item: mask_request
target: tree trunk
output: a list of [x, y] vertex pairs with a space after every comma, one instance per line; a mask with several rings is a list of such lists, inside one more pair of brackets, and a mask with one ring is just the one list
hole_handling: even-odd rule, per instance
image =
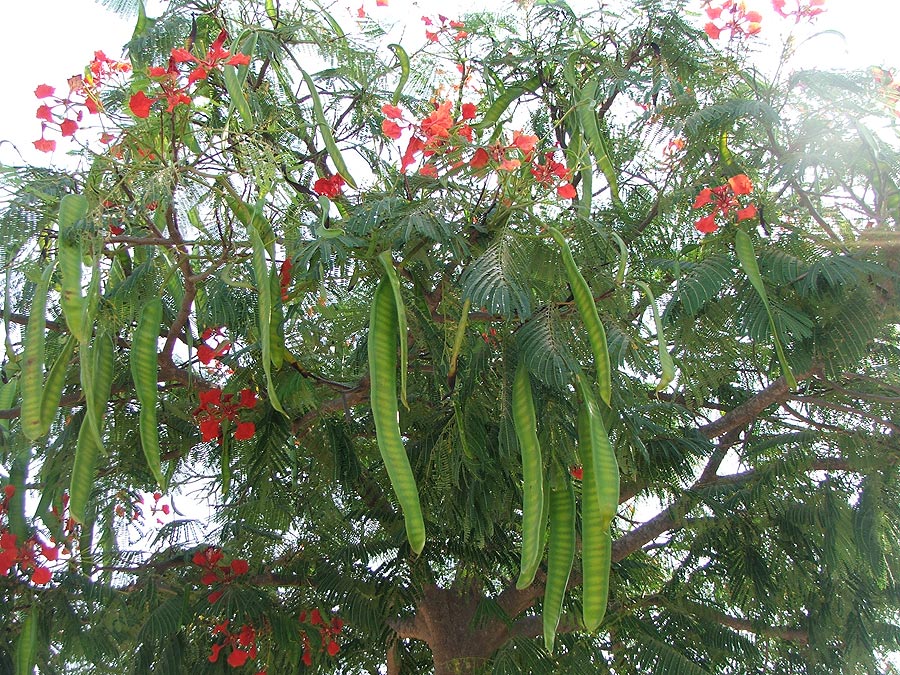
[[479, 604], [486, 599], [479, 590], [474, 588], [458, 588], [445, 589], [433, 585], [425, 588], [417, 604], [415, 616], [394, 625], [399, 637], [422, 640], [428, 645], [432, 653], [435, 675], [471, 675], [481, 672], [495, 654], [512, 636], [511, 621], [540, 595], [541, 589], [537, 586], [524, 592], [512, 589], [508, 595], [493, 599], [506, 611], [510, 621], [505, 621], [493, 615], [475, 619]]

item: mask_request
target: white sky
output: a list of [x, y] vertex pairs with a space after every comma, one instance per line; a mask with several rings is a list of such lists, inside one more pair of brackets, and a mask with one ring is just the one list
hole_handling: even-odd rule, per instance
[[[133, 23], [111, 12], [93, 0], [0, 0], [0, 62], [5, 64], [3, 105], [0, 109], [0, 140], [14, 142], [21, 156], [6, 142], [0, 144], [0, 162], [9, 164], [30, 163], [45, 164], [52, 158], [35, 150], [31, 143], [40, 136], [40, 123], [34, 116], [38, 103], [33, 94], [35, 86], [45, 83], [64, 91], [67, 77], [81, 72], [96, 50], [103, 50], [111, 57], [119, 56], [133, 29]], [[831, 34], [822, 34], [802, 49], [803, 65], [830, 67], [900, 66], [900, 53], [896, 33], [900, 20], [900, 0], [826, 0], [827, 10], [814, 26], [815, 31], [838, 30], [846, 34], [846, 42]], [[467, 0], [390, 0], [389, 8], [377, 8], [374, 0], [348, 0], [332, 8], [338, 20], [349, 20], [361, 4], [372, 16], [395, 20], [406, 19], [413, 23], [411, 30], [421, 30], [420, 15], [441, 12], [455, 18], [471, 7], [502, 8], [510, 3]], [[749, 8], [768, 12], [763, 28], [785, 27], [790, 23], [768, 14], [771, 0], [745, 0]], [[597, 6], [597, 0], [569, 0], [573, 6]], [[71, 146], [64, 141], [58, 144], [56, 163], [64, 159], [58, 155]]]

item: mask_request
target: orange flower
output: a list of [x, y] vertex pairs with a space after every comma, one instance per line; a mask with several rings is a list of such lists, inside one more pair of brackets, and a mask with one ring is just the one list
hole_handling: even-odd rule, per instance
[[381, 129], [382, 127], [382, 133], [386, 136], [393, 139], [399, 139], [402, 134], [402, 129], [397, 123], [390, 119], [386, 119], [382, 121]]
[[744, 174], [739, 174], [730, 178], [725, 184], [712, 188], [706, 187], [702, 189], [693, 202], [693, 209], [699, 209], [711, 204], [713, 207], [712, 212], [696, 221], [695, 228], [699, 231], [706, 234], [714, 232], [718, 227], [715, 219], [720, 212], [728, 218], [732, 210], [736, 210], [736, 217], [738, 221], [753, 218], [757, 213], [756, 207], [752, 204], [743, 207], [737, 197], [750, 194], [753, 188], [750, 179]]
[[732, 177], [727, 181], [735, 195], [746, 195], [752, 193], [752, 184], [750, 180], [746, 175], [742, 173]]

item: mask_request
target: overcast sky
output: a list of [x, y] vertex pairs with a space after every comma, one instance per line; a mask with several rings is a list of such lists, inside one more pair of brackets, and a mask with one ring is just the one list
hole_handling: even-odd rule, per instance
[[[96, 50], [102, 50], [112, 57], [119, 56], [133, 29], [133, 21], [114, 14], [93, 0], [0, 0], [0, 55], [5, 66], [4, 104], [0, 109], [0, 140], [11, 141], [17, 146], [21, 156], [7, 143], [0, 145], [0, 162], [16, 165], [21, 161], [45, 164], [52, 157], [35, 151], [31, 143], [40, 136], [40, 123], [34, 116], [38, 103], [32, 91], [42, 82], [64, 90], [66, 78], [82, 71]], [[872, 65], [900, 65], [897, 31], [900, 24], [900, 0], [827, 0], [828, 11], [820, 17], [814, 28], [824, 33], [803, 47], [804, 65], [830, 67], [864, 67]], [[362, 4], [371, 15], [394, 20], [408, 17], [417, 23], [423, 13], [459, 14], [473, 6], [503, 7], [507, 2], [488, 3], [469, 0], [390, 0], [389, 8], [377, 8], [374, 0], [349, 0], [333, 7], [334, 15], [348, 21]], [[749, 8], [769, 9], [770, 0], [745, 0]], [[570, 0], [573, 6], [596, 5], [596, 0]], [[772, 18], [763, 25], [785, 27], [786, 22]], [[827, 30], [837, 30], [845, 33], [846, 41], [831, 33]], [[59, 144], [62, 151], [68, 144]]]

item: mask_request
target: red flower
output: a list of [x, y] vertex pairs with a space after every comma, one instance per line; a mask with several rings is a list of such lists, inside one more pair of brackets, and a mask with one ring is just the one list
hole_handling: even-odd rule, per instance
[[693, 204], [693, 208], [696, 209], [700, 208], [712, 202], [712, 190], [708, 187], [704, 187], [698, 195]]
[[757, 210], [754, 204], [751, 204], [746, 207], [738, 210], [736, 216], [737, 214], [737, 220], [741, 221], [756, 217], [757, 213]]
[[220, 599], [224, 591], [218, 590], [210, 593], [207, 599], [209, 604], [214, 604]]
[[438, 174], [437, 168], [434, 164], [425, 164], [420, 168], [418, 173], [423, 176], [437, 178]]
[[171, 508], [168, 504], [163, 504], [165, 505], [162, 505], [160, 510], [166, 515], [169, 515]]
[[252, 438], [255, 433], [255, 423], [248, 421], [238, 423], [234, 433], [234, 438], [237, 440], [246, 440]]
[[218, 661], [219, 653], [224, 645], [218, 644], [213, 644], [211, 647], [211, 653], [207, 660], [214, 663]]
[[376, 0], [376, 6], [380, 7], [384, 7], [388, 6], [388, 0]]
[[206, 442], [218, 439], [220, 432], [220, 427], [221, 423], [219, 419], [210, 417], [200, 422], [199, 426], [203, 442]]
[[42, 138], [33, 142], [34, 147], [39, 151], [47, 153], [56, 150], [56, 144], [55, 140]]
[[43, 544], [41, 544], [41, 548], [42, 554], [48, 561], [55, 561], [58, 559], [59, 551], [56, 547]]
[[448, 100], [436, 107], [435, 111], [422, 120], [421, 125], [422, 132], [426, 137], [426, 144], [432, 144], [435, 142], [449, 137], [449, 131], [454, 122], [451, 113], [452, 102]]
[[475, 118], [477, 114], [477, 106], [472, 103], [462, 103], [461, 113], [462, 119], [466, 120], [470, 120]]
[[410, 139], [406, 150], [401, 160], [401, 173], [405, 173], [408, 166], [415, 162], [415, 156], [423, 150], [425, 146], [425, 142], [420, 137], [413, 135]]
[[577, 192], [573, 185], [569, 183], [564, 183], [557, 187], [557, 193], [561, 198], [568, 199], [574, 199], [578, 197]]
[[238, 641], [241, 646], [250, 647], [255, 643], [255, 636], [253, 627], [245, 624], [242, 627], [238, 637]]
[[198, 360], [205, 365], [209, 365], [213, 359], [217, 359], [228, 352], [231, 346], [227, 340], [219, 343], [214, 348], [205, 344], [201, 344], [197, 350]]
[[241, 53], [232, 55], [226, 62], [227, 65], [236, 66], [244, 66], [249, 65], [251, 59], [249, 55]]
[[384, 135], [395, 140], [400, 138], [402, 131], [400, 126], [396, 123], [389, 119], [382, 120], [381, 128]]
[[249, 389], [244, 388], [239, 392], [240, 398], [240, 406], [247, 408], [254, 408], [257, 402], [256, 395], [254, 391]]
[[718, 227], [715, 221], [715, 213], [713, 213], [701, 218], [695, 222], [695, 228], [702, 233], [707, 234], [714, 232], [718, 229]]
[[286, 258], [281, 265], [279, 276], [279, 283], [281, 291], [281, 296], [283, 301], [288, 299], [288, 289], [290, 285], [292, 264], [290, 258]]
[[203, 344], [198, 347], [198, 360], [205, 365], [207, 365], [212, 361], [213, 357], [213, 348], [205, 344]]
[[402, 111], [400, 108], [390, 104], [384, 104], [381, 109], [382, 113], [389, 119], [398, 119], [402, 118]]
[[744, 174], [739, 174], [728, 179], [728, 183], [735, 195], [746, 195], [752, 193], [752, 184], [749, 178]]
[[63, 137], [72, 136], [79, 127], [76, 121], [71, 119], [66, 118], [60, 125], [61, 129], [61, 133]]
[[246, 574], [249, 570], [249, 565], [247, 561], [242, 559], [235, 559], [231, 562], [230, 566], [235, 575], [241, 575]]
[[40, 99], [48, 97], [53, 95], [55, 91], [55, 88], [46, 84], [42, 84], [38, 85], [34, 91], [35, 96]]
[[713, 204], [712, 212], [696, 221], [695, 228], [702, 233], [711, 233], [719, 229], [715, 219], [719, 212], [726, 217], [730, 216], [732, 209], [736, 210], [736, 217], [738, 221], [754, 217], [757, 212], [755, 206], [751, 204], [743, 207], [737, 197], [752, 193], [752, 184], [749, 178], [744, 174], [739, 174], [729, 179], [725, 184], [712, 188], [706, 187], [702, 189], [694, 201], [693, 208], [698, 209]]
[[333, 176], [320, 178], [316, 180], [313, 186], [313, 190], [318, 194], [333, 199], [342, 194], [342, 188], [345, 183], [344, 178], [339, 174], [334, 174]]
[[52, 577], [51, 571], [47, 568], [42, 566], [35, 568], [31, 578], [33, 583], [40, 585], [46, 584], [50, 582]]
[[241, 650], [235, 649], [229, 655], [226, 662], [232, 667], [236, 668], [244, 665], [250, 656], [249, 653]]
[[148, 98], [143, 91], [139, 91], [130, 97], [129, 103], [129, 107], [134, 115], [139, 118], [145, 118], [149, 117], [150, 111], [150, 106], [159, 99], [152, 98]]
[[709, 37], [711, 39], [715, 40], [719, 38], [721, 33], [721, 29], [717, 27], [714, 23], [709, 22], [704, 26], [704, 30]]
[[570, 472], [571, 476], [577, 480], [583, 480], [583, 467], [578, 465], [573, 465], [575, 466], [570, 467]]
[[54, 122], [54, 120], [51, 109], [48, 105], [44, 104], [37, 109], [35, 116], [38, 119], [43, 120], [47, 122]]
[[475, 152], [469, 163], [472, 168], [476, 170], [481, 169], [489, 163], [490, 159], [489, 153], [483, 148], [478, 148]]
[[204, 80], [208, 78], [208, 71], [202, 64], [191, 71], [188, 76], [188, 85], [194, 84], [196, 82], [200, 80]]
[[330, 656], [335, 656], [339, 652], [340, 648], [339, 644], [336, 641], [332, 640], [327, 644], [327, 651]]
[[166, 112], [170, 113], [174, 111], [174, 108], [181, 104], [190, 105], [192, 101], [191, 97], [185, 93], [183, 89], [177, 89], [170, 91], [165, 91], [166, 95], [167, 105]]
[[519, 131], [513, 131], [513, 140], [512, 145], [520, 150], [527, 156], [533, 151], [538, 141], [538, 137], [534, 135], [527, 135], [523, 134]]
[[199, 392], [199, 397], [201, 408], [207, 407], [211, 405], [217, 406], [221, 404], [222, 390], [215, 388]]
[[173, 48], [170, 53], [170, 61], [174, 63], [197, 62], [197, 58], [188, 50], [183, 48]]

